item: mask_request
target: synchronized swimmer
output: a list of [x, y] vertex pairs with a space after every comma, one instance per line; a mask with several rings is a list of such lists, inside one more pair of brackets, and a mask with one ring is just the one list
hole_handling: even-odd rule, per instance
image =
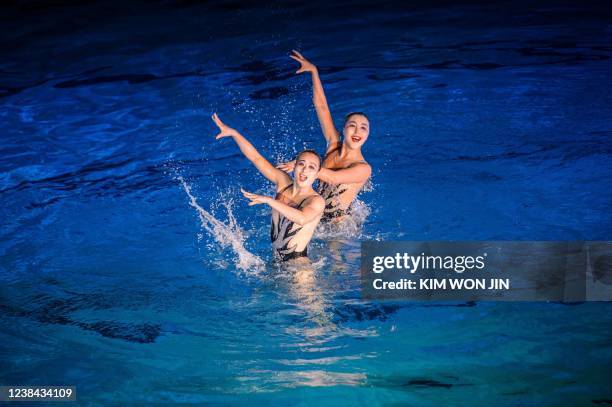
[[[346, 115], [343, 130], [343, 140], [335, 127], [316, 66], [303, 57], [299, 52], [293, 51], [292, 58], [302, 64], [296, 73], [310, 72], [313, 83], [313, 101], [322, 130], [327, 143], [326, 152], [323, 160], [314, 150], [305, 150], [299, 153], [295, 160], [274, 166], [260, 154], [250, 142], [236, 130], [224, 124], [215, 113], [212, 118], [220, 131], [216, 138], [232, 137], [242, 152], [266, 178], [276, 185], [276, 197], [264, 196], [250, 193], [241, 189], [243, 195], [251, 201], [248, 205], [267, 204], [272, 208], [271, 231], [271, 239], [276, 257], [283, 261], [307, 257], [307, 247], [319, 222], [338, 223], [350, 215], [352, 204], [363, 187], [370, 178], [371, 168], [362, 155], [361, 148], [369, 136], [369, 121], [365, 113], [355, 112]], [[312, 187], [317, 178], [319, 181], [318, 192]], [[293, 179], [288, 174], [293, 173]]]
[[[322, 222], [338, 223], [351, 213], [351, 206], [357, 196], [369, 179], [372, 171], [370, 166], [363, 157], [361, 150], [369, 135], [370, 130], [368, 117], [363, 112], [351, 112], [345, 118], [343, 129], [343, 139], [341, 140], [340, 133], [336, 130], [316, 66], [305, 58], [295, 49], [290, 57], [299, 62], [301, 66], [295, 73], [300, 74], [308, 71], [312, 76], [313, 87], [313, 101], [327, 146], [322, 166], [318, 174], [319, 183], [318, 192], [325, 200], [325, 208]], [[279, 164], [277, 168], [288, 172], [292, 171], [295, 161]]]
[[293, 179], [285, 172], [276, 168], [258, 152], [252, 144], [236, 130], [224, 124], [215, 113], [212, 118], [220, 131], [216, 137], [217, 140], [226, 137], [232, 137], [246, 158], [250, 160], [263, 176], [275, 184], [276, 188], [276, 197], [258, 195], [242, 190], [243, 195], [250, 200], [249, 206], [260, 204], [268, 204], [272, 209], [271, 240], [276, 256], [283, 261], [307, 257], [307, 246], [321, 218], [325, 205], [325, 200], [311, 187], [317, 178], [321, 163], [321, 157], [313, 150], [304, 150], [297, 155], [293, 171]]

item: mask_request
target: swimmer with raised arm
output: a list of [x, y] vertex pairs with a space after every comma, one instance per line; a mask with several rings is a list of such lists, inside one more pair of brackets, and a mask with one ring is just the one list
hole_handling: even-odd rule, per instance
[[[357, 196], [371, 176], [371, 168], [362, 155], [361, 149], [369, 134], [369, 121], [366, 115], [360, 112], [349, 113], [346, 117], [344, 123], [342, 140], [334, 125], [331, 114], [318, 73], [317, 67], [306, 59], [298, 52], [294, 50], [290, 57], [301, 64], [296, 74], [307, 72], [311, 74], [313, 85], [313, 101], [327, 146], [322, 166], [318, 174], [319, 183], [318, 191], [325, 200], [325, 207], [322, 222], [338, 222], [350, 214], [352, 204]], [[292, 170], [295, 161], [278, 165], [278, 168], [288, 172]]]
[[224, 124], [215, 113], [212, 118], [220, 131], [216, 138], [232, 137], [246, 158], [250, 160], [263, 176], [275, 184], [276, 188], [276, 197], [263, 196], [241, 190], [244, 196], [250, 200], [249, 206], [260, 204], [268, 204], [272, 209], [271, 239], [275, 253], [279, 259], [283, 261], [307, 257], [307, 246], [322, 215], [325, 205], [325, 201], [312, 187], [321, 166], [321, 158], [314, 150], [304, 150], [297, 155], [293, 171], [293, 179], [285, 172], [276, 168], [259, 153], [252, 144], [237, 131]]

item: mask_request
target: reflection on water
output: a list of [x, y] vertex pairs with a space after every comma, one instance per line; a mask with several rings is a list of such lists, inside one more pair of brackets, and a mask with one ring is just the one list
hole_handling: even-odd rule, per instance
[[252, 376], [241, 377], [239, 380], [246, 381], [256, 378], [265, 377], [262, 384], [250, 388], [251, 391], [258, 392], [274, 391], [273, 389], [279, 388], [314, 387], [345, 386], [358, 386], [366, 384], [366, 374], [362, 373], [345, 373], [326, 370], [290, 371], [264, 371], [250, 371]]
[[320, 329], [333, 329], [331, 321], [331, 317], [326, 310], [329, 299], [326, 299], [323, 292], [319, 286], [317, 275], [315, 268], [309, 261], [304, 261], [303, 264], [297, 264], [287, 265], [286, 273], [290, 274], [291, 281], [288, 287], [289, 293], [293, 298], [297, 307], [303, 310], [307, 314], [307, 319], [320, 327]]

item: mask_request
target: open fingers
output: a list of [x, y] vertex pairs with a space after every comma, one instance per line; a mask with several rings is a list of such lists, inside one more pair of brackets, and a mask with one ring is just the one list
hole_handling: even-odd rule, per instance
[[223, 124], [216, 113], [214, 113], [211, 118], [218, 127], [221, 127]]
[[244, 196], [252, 202], [248, 202], [248, 206], [251, 206], [263, 203], [258, 199], [261, 198], [257, 195], [246, 191], [241, 188], [241, 191]]
[[241, 188], [241, 191], [243, 195], [247, 198], [252, 200], [257, 198], [257, 195], [246, 191]]
[[301, 53], [296, 50], [292, 50], [292, 52], [300, 58], [303, 59], [305, 59]]

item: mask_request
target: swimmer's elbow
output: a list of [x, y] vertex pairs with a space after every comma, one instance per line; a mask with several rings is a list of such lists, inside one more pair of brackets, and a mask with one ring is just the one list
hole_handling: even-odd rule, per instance
[[302, 216], [297, 217], [294, 221], [294, 223], [300, 226], [304, 226], [308, 221], [306, 217], [302, 215]]
[[[316, 215], [310, 214], [308, 216], [304, 214], [301, 214], [296, 220], [294, 223], [296, 223], [300, 226], [304, 226], [310, 222], [314, 219], [315, 219]], [[321, 209], [321, 213], [323, 212]]]
[[316, 216], [311, 213], [310, 213], [307, 215], [302, 213], [297, 222], [300, 226], [303, 226], [307, 224], [313, 220]]

